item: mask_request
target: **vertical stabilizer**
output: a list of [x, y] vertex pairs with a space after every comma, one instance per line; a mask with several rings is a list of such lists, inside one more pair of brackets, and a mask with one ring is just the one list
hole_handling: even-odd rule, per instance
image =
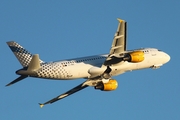
[[[8, 45], [16, 57], [19, 61], [23, 67], [27, 67], [31, 61], [33, 55], [29, 52], [16, 42], [12, 41], [7, 42]], [[44, 61], [40, 60], [38, 61], [41, 63]]]

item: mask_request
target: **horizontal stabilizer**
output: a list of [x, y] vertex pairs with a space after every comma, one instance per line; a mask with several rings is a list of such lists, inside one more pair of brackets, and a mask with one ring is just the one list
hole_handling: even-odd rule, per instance
[[22, 75], [16, 79], [5, 86], [9, 86], [13, 84], [22, 80], [30, 75], [35, 75], [36, 74], [36, 70], [40, 69], [40, 63], [39, 56], [40, 55], [37, 54], [33, 55], [31, 61], [30, 62], [27, 70], [19, 70], [15, 72], [20, 75]]
[[28, 75], [32, 76], [36, 75], [36, 71], [40, 69], [41, 68], [39, 59], [39, 55], [38, 54], [34, 54], [36, 55], [33, 55], [28, 67], [27, 70], [23, 70], [23, 69], [16, 71], [16, 74], [23, 75]]
[[39, 56], [40, 55], [36, 54], [34, 55], [33, 55], [29, 65], [27, 71], [34, 71], [40, 69], [40, 63]]
[[13, 81], [6, 85], [6, 86], [10, 86], [11, 85], [24, 79], [28, 77], [28, 76], [23, 75], [19, 77]]

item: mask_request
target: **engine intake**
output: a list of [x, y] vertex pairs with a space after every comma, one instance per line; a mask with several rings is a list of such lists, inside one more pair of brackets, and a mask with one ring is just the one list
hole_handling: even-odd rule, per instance
[[112, 79], [110, 80], [108, 81], [110, 82], [105, 83], [101, 82], [97, 84], [94, 88], [97, 89], [99, 89], [103, 91], [109, 91], [116, 90], [118, 86], [118, 82], [116, 80]]
[[136, 63], [138, 62], [142, 62], [144, 59], [144, 53], [141, 51], [133, 51], [135, 52], [127, 53], [126, 53], [124, 58], [122, 59], [125, 61]]

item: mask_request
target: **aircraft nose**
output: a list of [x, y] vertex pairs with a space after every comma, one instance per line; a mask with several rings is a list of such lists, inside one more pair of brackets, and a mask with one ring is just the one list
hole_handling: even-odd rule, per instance
[[167, 53], [165, 53], [165, 57], [166, 63], [170, 61], [171, 58], [170, 57]]

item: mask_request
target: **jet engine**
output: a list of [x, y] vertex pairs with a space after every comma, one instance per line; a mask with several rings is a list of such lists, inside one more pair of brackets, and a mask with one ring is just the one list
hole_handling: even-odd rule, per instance
[[101, 82], [97, 84], [97, 85], [93, 88], [101, 90], [102, 91], [109, 91], [116, 90], [118, 86], [118, 82], [115, 80], [113, 79], [111, 79], [106, 83]]
[[133, 51], [135, 52], [127, 53], [126, 53], [124, 58], [122, 59], [125, 61], [136, 63], [138, 62], [142, 62], [144, 59], [144, 53], [141, 51]]

